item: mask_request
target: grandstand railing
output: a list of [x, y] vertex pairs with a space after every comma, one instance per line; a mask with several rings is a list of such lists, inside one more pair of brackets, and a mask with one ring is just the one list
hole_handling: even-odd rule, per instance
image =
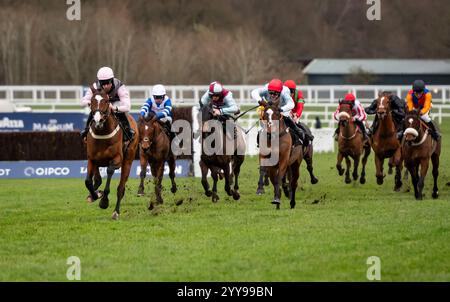
[[[80, 108], [80, 101], [88, 88], [87, 86], [0, 86], [0, 102], [12, 104], [16, 111], [51, 112], [86, 112], [86, 108]], [[312, 125], [317, 115], [323, 123], [333, 124], [332, 115], [339, 99], [349, 92], [353, 92], [360, 101], [365, 105], [369, 104], [381, 91], [392, 91], [402, 98], [405, 98], [407, 93], [410, 89], [410, 85], [401, 86], [383, 85], [305, 85], [298, 88], [302, 90], [307, 104], [302, 118], [307, 124]], [[166, 89], [176, 105], [192, 106], [197, 103], [209, 85], [167, 85]], [[443, 118], [450, 117], [450, 85], [428, 85], [433, 95], [433, 114], [441, 123]], [[233, 92], [234, 97], [240, 106], [255, 105], [250, 95], [252, 90], [261, 86], [255, 85], [229, 85], [225, 87]], [[130, 97], [133, 108], [138, 108], [151, 94], [152, 86], [127, 86], [130, 92]]]

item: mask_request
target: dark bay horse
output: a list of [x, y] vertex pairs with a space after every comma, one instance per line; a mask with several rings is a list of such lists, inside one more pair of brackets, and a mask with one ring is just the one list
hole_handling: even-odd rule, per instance
[[[239, 185], [238, 180], [241, 166], [245, 158], [245, 149], [246, 149], [244, 137], [242, 131], [239, 127], [229, 127], [226, 129], [234, 128], [234, 133], [227, 133], [227, 130], [223, 130], [222, 121], [231, 126], [235, 124], [231, 120], [225, 121], [223, 116], [213, 116], [213, 106], [211, 101], [207, 106], [203, 106], [201, 110], [202, 151], [200, 165], [202, 176], [202, 183], [206, 196], [211, 197], [213, 202], [217, 202], [219, 199], [217, 192], [217, 184], [220, 174], [225, 180], [225, 190], [228, 195], [233, 197], [234, 200], [240, 200]], [[213, 179], [213, 186], [211, 192], [207, 178], [208, 171], [211, 171], [211, 176]], [[232, 174], [234, 178], [234, 185], [233, 190], [231, 190]]]
[[340, 111], [338, 117], [340, 130], [338, 140], [338, 151], [336, 167], [340, 175], [345, 174], [341, 164], [344, 157], [346, 161], [345, 181], [347, 184], [351, 182], [350, 173], [351, 163], [350, 158], [352, 158], [354, 162], [354, 167], [352, 175], [354, 180], [358, 180], [358, 168], [361, 156], [363, 154], [362, 163], [362, 170], [360, 179], [360, 183], [363, 184], [366, 182], [365, 175], [365, 168], [371, 148], [369, 142], [364, 140], [360, 129], [353, 120], [352, 104], [348, 103], [344, 101], [340, 101]]
[[[293, 146], [292, 139], [288, 128], [285, 123], [282, 115], [279, 111], [279, 106], [277, 101], [276, 103], [266, 104], [262, 115], [262, 122], [263, 128], [260, 139], [260, 164], [266, 171], [274, 188], [274, 197], [272, 204], [276, 204], [276, 209], [280, 209], [281, 187], [283, 178], [287, 175], [290, 185], [289, 189], [290, 205], [291, 209], [295, 208], [296, 203], [295, 198], [296, 189], [298, 185], [299, 169], [303, 156], [302, 145]], [[269, 161], [274, 156], [278, 159], [276, 163], [269, 165], [264, 164], [264, 161]], [[262, 143], [267, 138], [267, 144]]]
[[371, 146], [375, 154], [375, 160], [377, 184], [381, 185], [385, 176], [383, 172], [383, 166], [385, 158], [391, 158], [390, 163], [390, 168], [391, 165], [396, 167], [395, 183], [394, 190], [399, 191], [402, 185], [401, 175], [402, 169], [402, 159], [401, 146], [400, 142], [397, 138], [397, 132], [391, 110], [391, 100], [392, 94], [388, 92], [384, 92], [377, 98], [377, 109], [376, 113], [379, 121], [379, 125], [371, 137]]
[[[125, 193], [125, 184], [128, 178], [137, 147], [138, 143], [138, 139], [137, 135], [132, 141], [123, 144], [123, 131], [117, 118], [110, 107], [109, 96], [103, 90], [99, 92], [91, 86], [93, 95], [91, 101], [90, 108], [93, 115], [93, 121], [90, 126], [86, 141], [87, 145], [87, 154], [88, 162], [87, 175], [85, 180], [85, 184], [90, 194], [87, 200], [92, 201], [102, 198], [99, 204], [100, 208], [105, 209], [109, 207], [109, 201], [108, 197], [110, 190], [110, 183], [115, 170], [121, 168], [121, 173], [120, 182], [117, 191], [117, 202], [112, 217], [114, 219], [118, 219], [120, 212], [120, 203]], [[103, 192], [97, 190], [101, 184], [102, 180], [99, 172], [99, 167], [107, 167], [107, 181]], [[137, 132], [137, 126], [135, 121], [132, 116], [127, 114], [131, 128]], [[93, 183], [93, 176], [96, 183]]]
[[176, 165], [175, 158], [171, 149], [171, 144], [170, 139], [165, 132], [162, 125], [157, 120], [154, 114], [150, 114], [147, 118], [140, 116], [138, 122], [140, 144], [140, 162], [141, 166], [140, 179], [140, 183], [138, 191], [138, 196], [144, 196], [144, 180], [146, 176], [147, 167], [150, 163], [151, 174], [154, 176], [156, 200], [158, 204], [162, 204], [163, 200], [161, 195], [163, 174], [165, 162], [168, 161], [169, 171], [169, 175], [172, 184], [171, 191], [173, 194], [178, 190], [175, 181], [175, 169]]
[[[404, 164], [410, 173], [412, 180], [412, 184], [414, 188], [415, 198], [418, 200], [422, 200], [423, 196], [422, 192], [429, 165], [430, 157], [432, 164], [432, 173], [434, 181], [432, 196], [434, 199], [438, 198], [438, 189], [437, 182], [439, 171], [439, 159], [441, 151], [441, 140], [435, 141], [431, 136], [425, 123], [421, 121], [418, 111], [412, 110], [414, 111], [407, 112], [404, 124], [405, 128], [404, 137], [402, 144], [402, 149]], [[419, 173], [419, 166], [420, 168], [420, 176]]]

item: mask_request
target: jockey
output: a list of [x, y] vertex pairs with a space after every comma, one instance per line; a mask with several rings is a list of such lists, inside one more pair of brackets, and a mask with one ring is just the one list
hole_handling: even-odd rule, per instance
[[433, 121], [429, 116], [429, 113], [432, 106], [432, 96], [430, 91], [427, 88], [426, 90], [424, 81], [420, 80], [415, 80], [413, 83], [413, 89], [409, 91], [406, 97], [407, 106], [409, 111], [416, 109], [420, 110], [420, 116], [423, 121], [427, 124], [431, 131], [431, 135], [435, 140], [439, 140], [441, 136], [435, 125]]
[[305, 137], [303, 144], [308, 145], [314, 138], [309, 128], [305, 124], [300, 121], [302, 114], [305, 102], [302, 92], [296, 87], [296, 83], [292, 80], [288, 80], [284, 82], [284, 86], [288, 87], [290, 91], [290, 94], [294, 101], [295, 105], [294, 109], [292, 109], [291, 114], [298, 127], [301, 129]]
[[[352, 93], [347, 93], [344, 98], [344, 101], [348, 102], [352, 104], [353, 104], [352, 110], [353, 114], [353, 119], [358, 126], [359, 126], [365, 140], [368, 138], [365, 127], [364, 123], [367, 117], [367, 116], [364, 109], [361, 104], [355, 97]], [[337, 121], [338, 121], [338, 116], [340, 109], [340, 104], [337, 109], [333, 114], [333, 118]], [[335, 132], [336, 138], [337, 140], [339, 132], [339, 127], [338, 126]]]
[[235, 101], [231, 92], [223, 88], [223, 86], [220, 82], [214, 81], [209, 85], [209, 89], [205, 92], [201, 98], [200, 103], [200, 109], [212, 102], [213, 106], [213, 116], [222, 116], [227, 119], [238, 112], [239, 112], [239, 108]]
[[172, 120], [172, 102], [170, 98], [166, 94], [166, 90], [164, 86], [159, 84], [153, 86], [152, 91], [152, 97], [148, 98], [142, 106], [140, 111], [140, 115], [146, 118], [151, 111], [155, 114], [156, 119], [162, 122], [169, 135], [170, 140], [174, 139], [174, 134], [171, 130]]
[[288, 87], [284, 86], [282, 81], [278, 79], [273, 79], [263, 87], [254, 89], [251, 93], [251, 97], [259, 103], [263, 105], [263, 98], [270, 102], [279, 102], [279, 110], [287, 126], [292, 129], [295, 135], [298, 139], [294, 141], [294, 145], [303, 144], [304, 138], [303, 133], [290, 116], [290, 112], [295, 106], [294, 102], [291, 96], [290, 91]]
[[[397, 139], [401, 140], [403, 133], [403, 122], [405, 115], [405, 110], [406, 104], [402, 99], [395, 95], [391, 94], [390, 99], [391, 103], [391, 110], [394, 123], [396, 128], [397, 134]], [[371, 105], [365, 108], [365, 112], [370, 115], [372, 114], [376, 114], [377, 109], [377, 99], [372, 101]], [[377, 114], [375, 117], [370, 130], [371, 136], [375, 132], [379, 124]]]
[[[108, 67], [101, 67], [97, 73], [97, 81], [92, 86], [98, 91], [104, 90], [109, 95], [110, 101], [110, 107], [118, 118], [124, 129], [124, 140], [131, 140], [133, 139], [135, 132], [130, 126], [126, 113], [129, 112], [131, 107], [129, 93], [124, 84], [119, 80], [114, 77], [114, 74], [112, 69]], [[91, 99], [94, 93], [89, 88], [82, 100], [82, 106], [90, 106]], [[89, 127], [93, 117], [92, 112], [91, 112], [88, 118], [85, 128], [81, 133], [81, 136], [85, 139], [89, 130]]]

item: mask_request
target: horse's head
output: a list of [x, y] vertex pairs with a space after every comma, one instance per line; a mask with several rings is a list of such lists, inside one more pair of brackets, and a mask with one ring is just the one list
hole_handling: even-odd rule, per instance
[[111, 113], [109, 98], [108, 94], [102, 90], [99, 92], [91, 87], [93, 94], [91, 100], [90, 107], [93, 117], [95, 124], [95, 129], [102, 129], [107, 119]]
[[157, 122], [156, 117], [156, 115], [152, 112], [150, 112], [148, 116], [145, 118], [142, 116], [139, 117], [138, 124], [140, 143], [142, 150], [145, 152], [150, 149], [151, 146], [154, 138], [155, 131], [155, 127], [154, 123]]
[[260, 116], [263, 126], [266, 130], [268, 132], [277, 131], [277, 123], [274, 123], [274, 121], [278, 121], [279, 122], [282, 118], [282, 116], [279, 110], [279, 102], [275, 102], [269, 101], [270, 102], [265, 102], [261, 103], [264, 109], [262, 109]]
[[380, 94], [377, 100], [377, 111], [376, 113], [379, 119], [382, 120], [387, 116], [390, 112], [391, 101], [392, 93], [385, 91]]
[[414, 109], [412, 111], [408, 111], [406, 114], [404, 122], [405, 123], [404, 128], [406, 129], [404, 132], [404, 136], [405, 140], [407, 143], [411, 143], [415, 140], [417, 139], [421, 132], [421, 125], [419, 111], [418, 111]]
[[343, 100], [339, 102], [339, 112], [338, 117], [339, 125], [341, 125], [344, 127], [345, 127], [352, 121], [353, 111], [352, 112], [353, 105], [351, 102], [345, 101]]

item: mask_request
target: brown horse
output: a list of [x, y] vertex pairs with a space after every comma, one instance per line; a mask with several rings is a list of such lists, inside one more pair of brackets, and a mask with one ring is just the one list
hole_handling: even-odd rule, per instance
[[361, 155], [364, 153], [362, 160], [362, 170], [360, 179], [360, 183], [363, 184], [366, 182], [365, 175], [365, 168], [369, 154], [370, 156], [370, 145], [368, 141], [363, 139], [363, 135], [360, 129], [353, 120], [352, 104], [342, 101], [340, 102], [339, 121], [340, 132], [338, 139], [338, 154], [336, 167], [340, 175], [344, 175], [344, 170], [341, 165], [343, 159], [345, 158], [347, 168], [345, 172], [345, 183], [351, 183], [350, 174], [351, 163], [350, 158], [352, 158], [354, 162], [354, 167], [352, 176], [355, 181], [358, 179], [358, 168]]
[[[262, 116], [262, 122], [263, 128], [260, 139], [260, 165], [266, 170], [274, 189], [274, 197], [272, 204], [276, 204], [276, 209], [280, 209], [281, 188], [283, 177], [287, 176], [289, 180], [289, 189], [290, 205], [291, 209], [295, 208], [296, 203], [295, 198], [296, 189], [298, 185], [299, 169], [303, 156], [302, 145], [293, 146], [292, 138], [280, 112], [278, 102], [271, 104], [265, 104]], [[273, 156], [278, 159], [276, 163], [271, 163], [271, 165], [265, 165], [263, 161], [270, 161]], [[265, 138], [267, 138], [267, 144], [264, 144]]]
[[401, 175], [402, 169], [402, 161], [401, 146], [400, 142], [397, 138], [397, 132], [392, 115], [391, 108], [391, 98], [392, 94], [388, 92], [384, 92], [377, 98], [377, 109], [376, 113], [379, 121], [379, 125], [372, 136], [370, 142], [375, 155], [375, 160], [377, 184], [379, 185], [383, 184], [384, 175], [383, 170], [383, 166], [385, 158], [391, 158], [389, 164], [390, 170], [394, 165], [396, 168], [395, 183], [394, 190], [399, 191], [402, 185]]
[[[104, 209], [108, 208], [109, 204], [108, 195], [110, 191], [110, 183], [115, 170], [121, 168], [121, 176], [119, 185], [117, 189], [117, 202], [112, 217], [114, 219], [118, 219], [120, 212], [120, 203], [125, 193], [125, 184], [128, 178], [137, 147], [138, 143], [137, 135], [133, 140], [128, 142], [124, 146], [123, 139], [123, 131], [110, 106], [109, 97], [103, 90], [99, 92], [91, 86], [93, 95], [91, 101], [90, 108], [94, 117], [93, 122], [90, 126], [86, 141], [88, 162], [87, 175], [85, 180], [85, 184], [90, 193], [87, 200], [92, 201], [102, 198], [99, 204], [100, 208]], [[107, 182], [104, 191], [96, 191], [101, 184], [101, 179], [99, 171], [99, 167], [107, 167]], [[137, 131], [137, 126], [133, 117], [127, 114], [127, 117], [133, 130]], [[95, 183], [94, 185], [92, 179], [95, 174]]]
[[[202, 176], [202, 183], [206, 196], [211, 197], [213, 202], [217, 202], [219, 199], [217, 192], [217, 184], [219, 177], [223, 175], [225, 182], [225, 190], [228, 195], [233, 197], [234, 200], [239, 200], [240, 198], [238, 177], [240, 173], [240, 168], [245, 158], [245, 142], [242, 131], [239, 127], [234, 127], [234, 133], [225, 133], [221, 121], [231, 125], [234, 123], [229, 120], [225, 121], [223, 116], [213, 116], [213, 107], [212, 102], [203, 107], [201, 111], [202, 143], [202, 151], [200, 165]], [[211, 192], [207, 178], [208, 171], [211, 171], [211, 176], [213, 179], [213, 186]], [[231, 191], [232, 175], [234, 178], [234, 187]], [[211, 146], [207, 145], [211, 142]]]
[[[404, 138], [402, 144], [402, 150], [404, 162], [406, 167], [410, 173], [415, 194], [415, 198], [422, 201], [423, 195], [422, 193], [425, 179], [428, 169], [430, 157], [432, 162], [432, 173], [434, 181], [432, 196], [434, 199], [438, 198], [438, 189], [437, 182], [439, 171], [439, 160], [441, 149], [441, 140], [436, 142], [429, 134], [429, 130], [425, 123], [421, 121], [418, 111], [412, 110], [414, 111], [407, 112], [405, 119], [405, 127]], [[419, 166], [420, 168], [420, 177], [419, 174]]]
[[[140, 163], [141, 167], [140, 178], [140, 184], [138, 190], [138, 196], [144, 196], [144, 180], [146, 176], [147, 166], [150, 164], [151, 173], [154, 177], [156, 200], [158, 204], [162, 204], [163, 200], [161, 195], [163, 174], [164, 174], [164, 166], [166, 161], [168, 162], [169, 170], [169, 175], [172, 185], [171, 192], [176, 194], [177, 188], [175, 181], [175, 168], [176, 166], [175, 157], [172, 152], [170, 139], [160, 123], [156, 118], [154, 114], [150, 114], [147, 118], [140, 116], [138, 124], [140, 143]], [[151, 202], [149, 210], [154, 206]]]

